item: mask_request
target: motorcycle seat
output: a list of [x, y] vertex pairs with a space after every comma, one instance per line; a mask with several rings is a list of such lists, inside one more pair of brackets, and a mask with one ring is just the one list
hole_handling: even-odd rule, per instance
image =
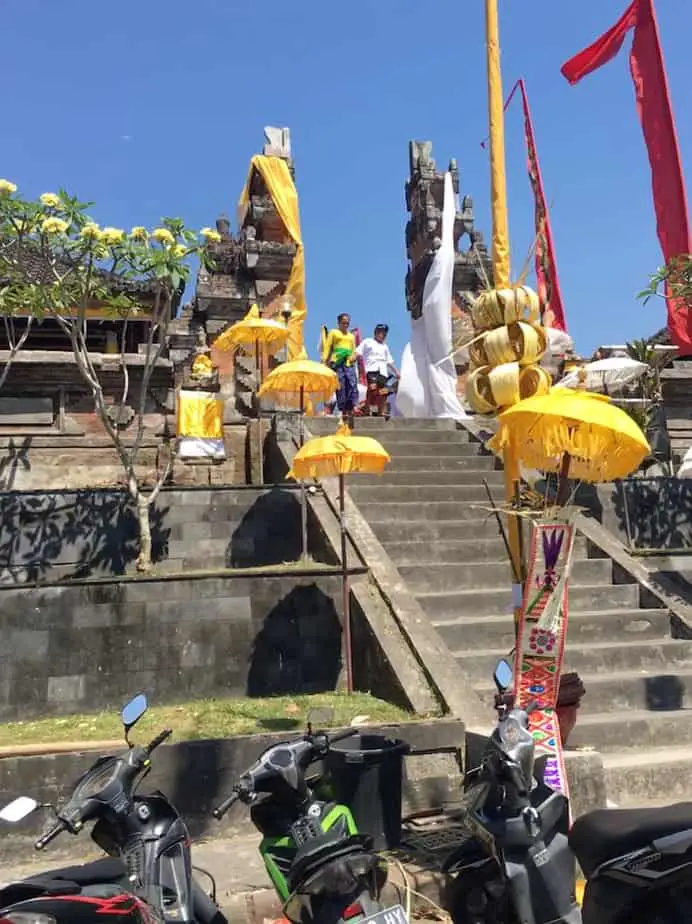
[[116, 882], [127, 875], [126, 867], [120, 858], [114, 857], [104, 857], [89, 863], [48, 870], [32, 877], [32, 881], [45, 881], [65, 880], [75, 883], [80, 886], [85, 886]]
[[576, 820], [569, 834], [569, 844], [585, 876], [589, 878], [598, 866], [609, 860], [615, 859], [630, 852], [647, 846], [656, 839], [692, 828], [692, 802], [686, 802], [660, 808], [644, 809], [612, 809], [598, 810], [585, 814]]

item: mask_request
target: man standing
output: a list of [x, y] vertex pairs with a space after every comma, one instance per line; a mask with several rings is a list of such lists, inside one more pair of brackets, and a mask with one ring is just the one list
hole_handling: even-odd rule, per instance
[[375, 327], [373, 337], [364, 339], [357, 349], [357, 354], [363, 358], [367, 380], [367, 399], [370, 412], [383, 416], [385, 412], [390, 389], [386, 386], [392, 372], [398, 379], [399, 373], [395, 366], [391, 352], [386, 342], [389, 327], [384, 324], [379, 324]]
[[337, 393], [337, 406], [342, 415], [351, 418], [358, 401], [358, 392], [356, 371], [354, 365], [356, 358], [356, 349], [355, 338], [350, 329], [350, 315], [343, 313], [337, 317], [337, 328], [330, 330], [323, 343], [321, 360], [336, 372], [339, 385]]

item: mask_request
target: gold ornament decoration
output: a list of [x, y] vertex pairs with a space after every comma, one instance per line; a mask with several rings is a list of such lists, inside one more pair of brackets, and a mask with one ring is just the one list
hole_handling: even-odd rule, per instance
[[541, 359], [547, 347], [547, 340], [544, 328], [522, 322], [516, 322], [488, 331], [478, 340], [469, 347], [469, 355], [475, 366], [488, 365], [492, 366], [512, 362], [518, 362], [523, 366], [533, 365]]
[[519, 383], [520, 399], [523, 400], [527, 398], [547, 395], [551, 388], [552, 381], [550, 373], [546, 370], [539, 366], [534, 365], [529, 367], [522, 368], [519, 375]]
[[529, 323], [538, 322], [540, 318], [540, 301], [536, 292], [527, 286], [519, 286], [514, 288], [500, 289], [491, 289], [481, 292], [472, 307], [472, 316], [474, 324], [478, 330], [489, 329], [519, 321], [524, 321]]
[[485, 366], [472, 371], [467, 378], [466, 387], [466, 396], [469, 403], [477, 413], [491, 413], [501, 408], [507, 408], [520, 401], [520, 390], [519, 385], [520, 367], [518, 363], [513, 362], [499, 365], [495, 367]]

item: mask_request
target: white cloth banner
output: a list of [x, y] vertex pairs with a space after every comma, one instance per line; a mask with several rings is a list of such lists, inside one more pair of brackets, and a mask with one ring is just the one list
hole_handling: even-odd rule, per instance
[[192, 459], [207, 458], [221, 460], [225, 459], [225, 445], [223, 439], [208, 439], [196, 437], [187, 437], [183, 436], [178, 438], [177, 447], [177, 451], [180, 458], [185, 459]]
[[452, 353], [452, 318], [451, 314], [454, 264], [454, 247], [453, 232], [456, 209], [451, 173], [446, 173], [445, 178], [442, 223], [442, 244], [436, 253], [425, 280], [422, 304], [422, 317], [412, 321], [411, 339], [404, 350], [401, 365], [401, 374], [396, 401], [398, 412], [405, 417], [421, 417], [461, 419], [469, 417], [457, 398], [457, 378]]

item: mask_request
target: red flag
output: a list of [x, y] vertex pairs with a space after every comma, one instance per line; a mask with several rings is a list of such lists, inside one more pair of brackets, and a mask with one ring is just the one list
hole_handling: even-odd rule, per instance
[[[518, 79], [504, 103], [504, 111], [508, 108], [517, 90], [521, 90], [527, 151], [529, 179], [534, 193], [536, 242], [535, 247], [535, 269], [537, 280], [537, 288], [542, 308], [542, 325], [567, 332], [563, 303], [559, 285], [558, 273], [549, 215], [535, 143], [535, 138], [524, 79]], [[480, 146], [485, 147], [485, 142]]]
[[[653, 0], [633, 0], [621, 19], [592, 45], [577, 54], [562, 67], [561, 72], [572, 85], [613, 58], [619, 51], [629, 30], [634, 28], [634, 36], [630, 57], [630, 67], [635, 89], [638, 111], [650, 162], [658, 238], [666, 263], [678, 256], [692, 252], [688, 218], [686, 193], [675, 126]], [[668, 326], [671, 339], [683, 356], [692, 355], [692, 311], [681, 301], [672, 298], [667, 294]]]

